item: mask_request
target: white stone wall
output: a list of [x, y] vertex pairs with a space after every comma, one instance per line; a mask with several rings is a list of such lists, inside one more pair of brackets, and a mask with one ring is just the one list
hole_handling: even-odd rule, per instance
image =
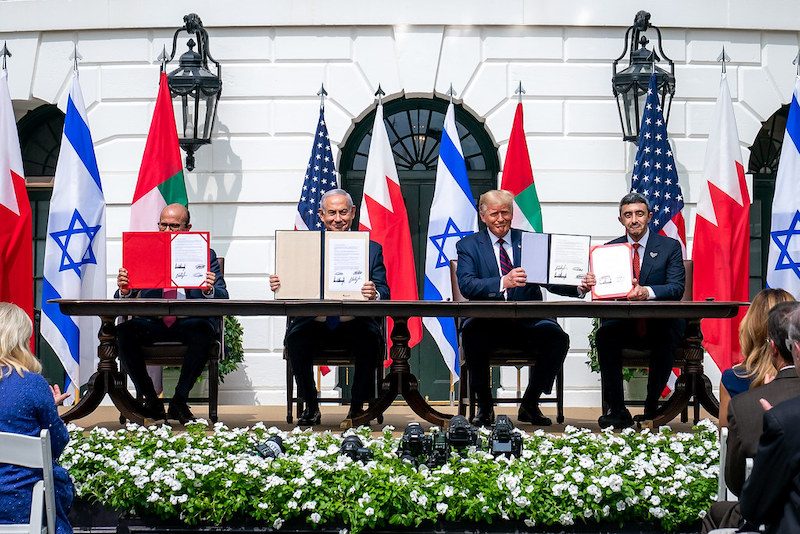
[[[14, 55], [8, 62], [12, 98], [19, 113], [45, 102], [64, 103], [71, 64], [68, 58], [76, 41], [82, 55], [81, 80], [108, 206], [109, 291], [121, 258], [120, 237], [128, 225], [129, 207], [153, 108], [158, 76], [158, 55], [187, 11], [198, 11], [209, 30], [213, 55], [222, 63], [224, 86], [214, 142], [197, 153], [196, 170], [186, 173], [194, 227], [211, 231], [216, 252], [226, 257], [226, 276], [232, 298], [271, 299], [264, 280], [273, 267], [273, 230], [293, 227], [293, 214], [316, 123], [319, 85], [324, 82], [330, 96], [325, 112], [336, 158], [355, 122], [369, 111], [379, 82], [390, 99], [403, 95], [442, 95], [452, 83], [463, 106], [482, 119], [503, 160], [516, 101], [512, 93], [520, 80], [525, 88], [525, 127], [547, 232], [590, 233], [598, 243], [620, 234], [615, 203], [629, 189], [629, 171], [636, 147], [621, 141], [619, 120], [610, 87], [611, 60], [621, 53], [624, 30], [640, 3], [620, 2], [613, 7], [594, 1], [390, 3], [257, 2], [141, 2], [133, 13], [129, 2], [96, 0], [83, 2], [43, 1], [0, 2], [0, 35]], [[695, 205], [701, 188], [705, 143], [721, 74], [715, 60], [723, 44], [732, 59], [728, 72], [745, 164], [759, 125], [789, 99], [794, 81], [800, 17], [792, 2], [709, 2], [698, 5], [687, 0], [664, 6], [647, 6], [664, 32], [664, 50], [676, 63], [677, 92], [668, 125], [687, 205], [688, 235], [693, 234]], [[223, 403], [283, 404], [285, 396], [282, 352], [283, 318], [244, 318], [246, 360], [240, 371], [226, 380], [221, 395]], [[572, 343], [565, 369], [568, 406], [598, 406], [600, 381], [584, 365], [589, 320], [566, 320]], [[517, 382], [514, 370], [505, 370], [502, 383], [512, 390]]]

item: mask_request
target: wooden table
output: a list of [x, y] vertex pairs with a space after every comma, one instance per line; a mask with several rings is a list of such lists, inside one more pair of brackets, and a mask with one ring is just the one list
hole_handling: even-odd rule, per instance
[[[427, 421], [443, 427], [447, 426], [450, 416], [433, 409], [419, 392], [417, 379], [410, 371], [407, 318], [417, 316], [440, 316], [520, 319], [550, 317], [647, 318], [678, 318], [689, 319], [734, 317], [745, 302], [677, 302], [657, 301], [631, 302], [623, 301], [601, 302], [574, 301], [558, 302], [506, 302], [340, 301], [328, 300], [300, 301], [196, 299], [184, 300], [139, 299], [87, 300], [57, 299], [62, 313], [81, 316], [99, 316], [101, 320], [98, 369], [89, 380], [87, 392], [76, 405], [61, 417], [67, 422], [91, 414], [107, 393], [123, 416], [134, 422], [144, 422], [135, 400], [126, 389], [124, 379], [117, 365], [116, 331], [115, 322], [117, 316], [218, 316], [225, 315], [248, 316], [320, 316], [324, 315], [385, 316], [393, 319], [390, 373], [384, 378], [378, 398], [364, 414], [349, 421], [352, 426], [367, 424], [385, 411], [400, 394], [414, 412]], [[661, 409], [652, 425], [659, 426], [668, 422], [683, 410], [694, 396], [710, 414], [718, 416], [719, 403], [713, 395], [710, 382], [703, 372], [703, 355], [701, 336], [690, 337], [691, 348], [686, 355], [686, 368], [677, 381], [671, 398]]]

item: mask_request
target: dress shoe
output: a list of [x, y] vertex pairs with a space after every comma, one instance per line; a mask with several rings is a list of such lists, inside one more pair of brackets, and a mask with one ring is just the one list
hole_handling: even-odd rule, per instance
[[473, 426], [480, 427], [489, 427], [493, 424], [495, 417], [494, 413], [493, 408], [487, 408], [479, 407], [476, 413], [471, 422]]
[[173, 400], [170, 404], [166, 414], [169, 419], [177, 420], [180, 424], [184, 425], [196, 419], [186, 402], [177, 402]]
[[156, 398], [155, 400], [144, 400], [140, 409], [141, 415], [143, 415], [145, 419], [150, 419], [156, 421], [162, 421], [166, 420], [166, 414], [162, 400]]
[[548, 426], [552, 425], [552, 420], [549, 418], [543, 415], [538, 405], [527, 406], [523, 404], [519, 409], [517, 418], [519, 422], [523, 422], [530, 423], [536, 426]]
[[347, 414], [346, 419], [352, 419], [360, 416], [364, 414], [365, 412], [362, 405], [351, 405], [350, 409], [349, 409]]
[[624, 408], [620, 410], [610, 410], [598, 419], [598, 423], [601, 428], [613, 427], [616, 429], [620, 429], [627, 428], [633, 425], [633, 419], [630, 413], [627, 409]]
[[321, 420], [321, 414], [318, 407], [310, 408], [312, 407], [306, 407], [300, 415], [297, 422], [298, 426], [312, 426], [320, 424]]

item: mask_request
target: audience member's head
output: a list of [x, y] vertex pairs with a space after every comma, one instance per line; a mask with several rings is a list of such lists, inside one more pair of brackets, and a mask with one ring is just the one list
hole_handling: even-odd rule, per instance
[[41, 369], [41, 365], [31, 352], [29, 344], [32, 332], [32, 323], [30, 317], [19, 307], [10, 303], [0, 302], [0, 379], [15, 371], [21, 376], [24, 371], [39, 373]]
[[790, 316], [800, 307], [800, 303], [792, 301], [779, 303], [771, 309], [768, 318], [768, 333], [770, 345], [772, 346], [776, 367], [782, 367], [786, 365], [791, 365], [794, 363], [792, 353], [790, 346], [787, 342], [789, 338]]
[[795, 301], [792, 295], [781, 289], [764, 289], [753, 298], [750, 306], [739, 327], [739, 337], [741, 350], [744, 358], [741, 365], [752, 380], [751, 387], [757, 387], [763, 384], [767, 376], [773, 376], [777, 373], [772, 357], [772, 352], [768, 338], [768, 316], [771, 309], [779, 303]]
[[789, 324], [788, 333], [788, 337], [786, 345], [792, 354], [794, 363], [798, 374], [800, 374], [800, 306], [797, 306], [790, 314], [788, 320]]

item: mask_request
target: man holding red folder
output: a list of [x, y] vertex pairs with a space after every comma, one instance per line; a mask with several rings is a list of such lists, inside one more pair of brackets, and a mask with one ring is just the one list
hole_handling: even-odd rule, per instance
[[[167, 316], [160, 318], [135, 317], [118, 325], [117, 332], [119, 355], [123, 368], [131, 378], [138, 393], [144, 398], [142, 412], [145, 417], [156, 420], [174, 419], [183, 424], [195, 419], [187, 404], [188, 394], [207, 363], [210, 345], [218, 335], [222, 327], [219, 317], [181, 317]], [[155, 341], [179, 341], [185, 343], [188, 348], [173, 397], [166, 413], [162, 402], [158, 397], [141, 353], [141, 346]], [[205, 298], [228, 299], [228, 294], [215, 251], [211, 248], [209, 268], [201, 289], [189, 289], [159, 288], [134, 290], [129, 287], [128, 271], [124, 266], [119, 269], [117, 280], [118, 289], [114, 298], [139, 298], [192, 299]], [[180, 204], [170, 204], [162, 210], [158, 224], [159, 231], [181, 232], [191, 230], [189, 209]]]

